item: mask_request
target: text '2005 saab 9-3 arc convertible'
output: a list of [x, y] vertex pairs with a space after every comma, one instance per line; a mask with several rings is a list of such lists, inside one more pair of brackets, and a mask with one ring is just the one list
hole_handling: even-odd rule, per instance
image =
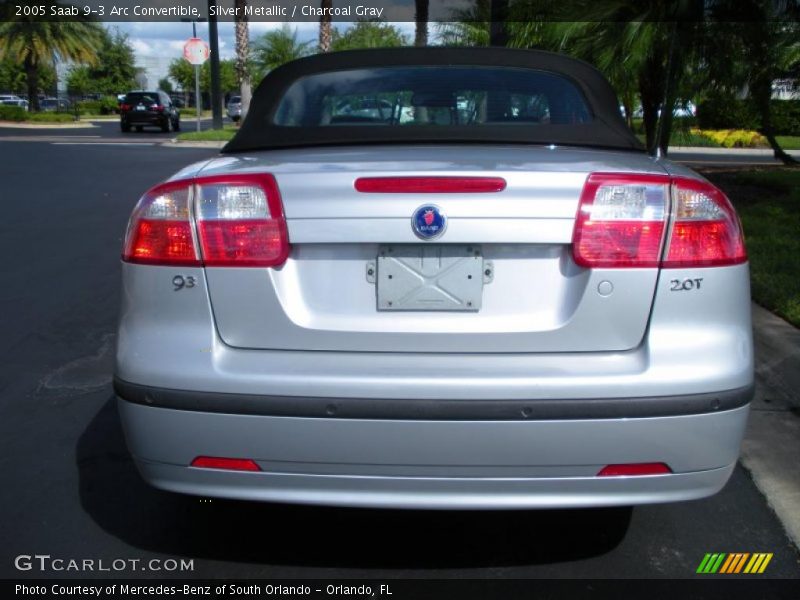
[[748, 266], [740, 223], [727, 197], [699, 175], [667, 160], [649, 156], [621, 118], [613, 89], [593, 66], [564, 56], [526, 50], [425, 48], [355, 51], [308, 57], [277, 68], [260, 83], [241, 129], [216, 158], [187, 167], [145, 193], [132, 212], [122, 255], [123, 293], [114, 384], [128, 446], [144, 479], [160, 489], [213, 497], [346, 506], [465, 509], [603, 506], [678, 501], [710, 496], [723, 488], [737, 460], [754, 385]]

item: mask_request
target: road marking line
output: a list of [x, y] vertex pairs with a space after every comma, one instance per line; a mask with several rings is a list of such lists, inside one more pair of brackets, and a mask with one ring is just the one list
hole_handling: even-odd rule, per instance
[[64, 145], [73, 146], [77, 145], [120, 146], [153, 146], [156, 144], [152, 142], [94, 142], [88, 141], [86, 142], [51, 142], [51, 145]]

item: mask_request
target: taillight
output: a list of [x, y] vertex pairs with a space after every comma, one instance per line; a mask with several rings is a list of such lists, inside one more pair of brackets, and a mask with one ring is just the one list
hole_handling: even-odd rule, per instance
[[164, 108], [164, 106], [155, 104], [157, 105], [151, 105], [151, 109], [158, 112], [163, 112]]
[[573, 253], [576, 264], [589, 268], [646, 267], [658, 267], [661, 254], [662, 242], [667, 216], [670, 178], [665, 176], [596, 173], [589, 176], [582, 193], [573, 236]]
[[191, 266], [200, 265], [191, 219], [190, 207], [192, 186], [190, 181], [179, 181], [161, 184], [151, 189], [139, 200], [130, 219], [123, 252], [123, 260], [136, 263], [163, 265], [180, 265]]
[[121, 112], [127, 112], [131, 110], [131, 105], [123, 103], [119, 105], [119, 108]]
[[123, 260], [135, 263], [164, 265], [270, 267], [282, 265], [289, 255], [288, 233], [277, 184], [271, 175], [261, 174], [223, 175], [171, 182], [156, 186], [145, 194], [138, 203], [131, 217], [123, 253]]
[[662, 266], [668, 268], [695, 267], [738, 264], [747, 261], [742, 229], [738, 217], [726, 196], [718, 189], [709, 183], [685, 178], [675, 178], [673, 190], [673, 222], [666, 253]]
[[208, 177], [197, 180], [198, 197], [196, 204], [196, 216], [203, 260], [207, 266], [241, 266], [264, 267], [284, 264], [289, 252], [288, 234], [281, 201], [276, 181], [271, 175], [255, 174], [249, 175]]
[[[576, 264], [589, 268], [655, 267], [675, 268], [738, 264], [746, 261], [742, 231], [733, 207], [722, 192], [709, 183], [688, 178], [653, 175], [594, 173], [589, 176], [583, 190], [573, 235], [573, 256]], [[668, 238], [665, 234], [672, 215]]]

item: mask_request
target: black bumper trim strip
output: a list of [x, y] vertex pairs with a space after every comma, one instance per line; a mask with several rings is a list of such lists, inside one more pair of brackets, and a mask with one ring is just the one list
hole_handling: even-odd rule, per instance
[[579, 419], [605, 419], [658, 417], [712, 413], [746, 406], [754, 396], [754, 385], [727, 391], [688, 395], [629, 398], [571, 399], [475, 400], [338, 398], [243, 394], [189, 391], [153, 387], [127, 382], [114, 377], [114, 391], [120, 399], [137, 404], [170, 409], [232, 414], [318, 418], [415, 420], [488, 420], [493, 421]]

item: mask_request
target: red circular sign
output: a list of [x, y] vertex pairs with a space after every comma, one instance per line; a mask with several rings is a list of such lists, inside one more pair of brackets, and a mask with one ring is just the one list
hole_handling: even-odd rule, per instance
[[183, 51], [183, 56], [188, 62], [194, 65], [201, 65], [209, 58], [210, 52], [208, 45], [201, 38], [191, 38], [184, 44]]

